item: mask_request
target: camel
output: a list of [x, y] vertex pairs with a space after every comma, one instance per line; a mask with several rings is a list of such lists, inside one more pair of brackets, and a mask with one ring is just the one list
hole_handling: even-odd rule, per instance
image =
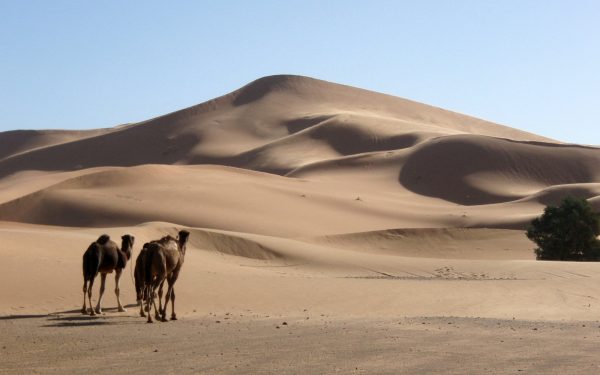
[[144, 275], [144, 264], [145, 258], [147, 251], [147, 247], [150, 243], [145, 243], [136, 260], [134, 272], [134, 278], [136, 293], [136, 298], [137, 302], [140, 307], [140, 316], [145, 317], [145, 315], [143, 307], [146, 300], [145, 290]]
[[[123, 307], [120, 301], [120, 295], [119, 282], [122, 272], [131, 256], [131, 252], [135, 239], [133, 236], [127, 234], [122, 237], [122, 244], [121, 248], [104, 233], [94, 242], [87, 249], [83, 256], [83, 269], [84, 283], [83, 287], [84, 297], [83, 306], [81, 310], [82, 314], [87, 314], [86, 299], [86, 293], [88, 298], [91, 316], [102, 313], [101, 306], [101, 301], [105, 288], [106, 275], [115, 271], [115, 292], [117, 299], [118, 307], [118, 311], [122, 312], [126, 311]], [[91, 300], [92, 289], [95, 278], [99, 272], [101, 275], [101, 283], [98, 301], [94, 310]]]
[[[144, 259], [144, 279], [146, 298], [146, 311], [148, 311], [148, 323], [153, 323], [150, 312], [153, 305], [158, 320], [160, 314], [160, 320], [166, 322], [166, 311], [170, 300], [172, 305], [171, 314], [171, 320], [177, 320], [175, 309], [175, 296], [174, 285], [178, 277], [184, 262], [187, 241], [190, 233], [182, 229], [176, 239], [168, 235], [157, 241], [153, 241], [147, 244]], [[157, 309], [155, 301], [156, 292], [157, 288], [161, 287], [166, 279], [168, 287], [165, 299], [164, 305]]]
[[[146, 317], [145, 312], [148, 308], [145, 303], [147, 299], [147, 291], [145, 287], [144, 270], [144, 264], [148, 246], [151, 244], [149, 243], [145, 243], [136, 259], [134, 275], [134, 280], [136, 292], [136, 297], [137, 303], [140, 308], [140, 317]], [[163, 291], [164, 282], [160, 284], [158, 293], [159, 297], [159, 310], [163, 311], [161, 303]], [[158, 311], [156, 311], [156, 319], [159, 319]], [[157, 242], [156, 240], [151, 242]]]

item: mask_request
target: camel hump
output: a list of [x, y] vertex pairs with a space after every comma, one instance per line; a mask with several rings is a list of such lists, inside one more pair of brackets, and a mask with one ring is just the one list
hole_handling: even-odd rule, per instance
[[96, 242], [101, 245], [105, 245], [110, 239], [109, 235], [105, 234], [103, 234], [98, 238]]

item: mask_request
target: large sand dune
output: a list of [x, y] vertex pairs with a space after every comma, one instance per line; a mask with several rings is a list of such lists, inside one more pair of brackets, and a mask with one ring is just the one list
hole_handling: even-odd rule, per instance
[[[600, 269], [593, 263], [535, 262], [532, 243], [523, 235], [527, 224], [549, 204], [555, 204], [567, 195], [583, 197], [600, 210], [600, 148], [567, 144], [511, 128], [396, 97], [304, 77], [275, 76], [259, 79], [236, 91], [196, 106], [139, 123], [114, 128], [85, 131], [23, 131], [0, 133], [0, 314], [21, 315], [77, 311], [82, 300], [81, 256], [86, 246], [104, 232], [116, 239], [126, 232], [136, 236], [135, 254], [144, 242], [186, 227], [191, 233], [190, 249], [177, 289], [178, 314], [189, 320], [215, 313], [235, 312], [258, 317], [324, 314], [332, 319], [370, 319], [418, 316], [444, 316], [547, 320], [595, 320], [600, 314]], [[121, 298], [133, 307], [133, 285], [126, 274]], [[110, 279], [105, 305], [114, 305]]]
[[[22, 170], [73, 170], [101, 166], [130, 166], [150, 163], [171, 164], [215, 163], [282, 173], [310, 162], [364, 152], [402, 148], [436, 136], [461, 133], [476, 134], [522, 140], [548, 140], [542, 137], [407, 100], [350, 87], [297, 76], [273, 76], [260, 79], [234, 92], [206, 103], [147, 121], [122, 127], [110, 132], [97, 131], [97, 136], [75, 138], [69, 143], [65, 134], [60, 141], [41, 140], [38, 132], [22, 134], [19, 143], [36, 145], [4, 151], [4, 160], [0, 160], [0, 177]], [[0, 141], [8, 144], [15, 135], [4, 133]]]

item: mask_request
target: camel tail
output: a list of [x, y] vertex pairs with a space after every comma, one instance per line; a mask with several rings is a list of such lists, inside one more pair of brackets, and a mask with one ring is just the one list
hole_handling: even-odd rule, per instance
[[94, 241], [88, 248], [84, 254], [83, 259], [83, 272], [84, 280], [93, 280], [98, 273], [101, 261], [101, 255], [100, 246]]

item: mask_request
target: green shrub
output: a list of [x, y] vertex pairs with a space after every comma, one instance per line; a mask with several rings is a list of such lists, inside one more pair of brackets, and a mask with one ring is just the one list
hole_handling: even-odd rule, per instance
[[533, 220], [526, 234], [529, 239], [536, 243], [538, 247], [534, 250], [539, 260], [567, 260], [592, 261], [600, 259], [600, 241], [596, 238], [600, 233], [600, 214], [594, 212], [587, 200], [573, 197], [566, 197], [559, 206], [547, 206], [541, 216]]

